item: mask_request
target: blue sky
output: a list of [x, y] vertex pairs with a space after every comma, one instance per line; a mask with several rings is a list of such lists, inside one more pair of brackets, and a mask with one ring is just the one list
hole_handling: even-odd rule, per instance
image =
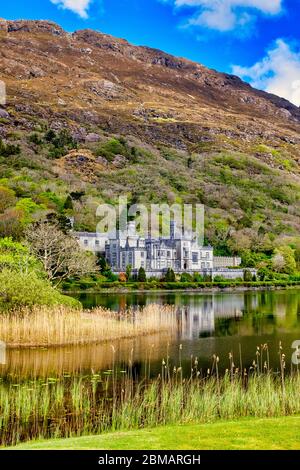
[[31, 19], [49, 19], [58, 23], [68, 31], [86, 28], [92, 28], [126, 39], [134, 44], [146, 45], [164, 50], [175, 55], [189, 58], [221, 71], [237, 74], [255, 86], [285, 97], [300, 106], [300, 0], [26, 0], [13, 0], [0, 6], [0, 17], [8, 19], [26, 18]]

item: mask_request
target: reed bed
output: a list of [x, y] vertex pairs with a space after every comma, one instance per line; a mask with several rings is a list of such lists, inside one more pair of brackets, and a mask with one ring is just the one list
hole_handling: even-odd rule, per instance
[[[233, 357], [229, 354], [229, 367], [221, 377], [218, 371], [218, 358], [214, 355], [212, 369], [206, 371], [205, 377], [200, 371], [197, 358], [191, 359], [191, 372], [189, 377], [183, 377], [181, 366], [172, 366], [168, 361], [162, 360], [162, 370], [158, 377], [151, 379], [149, 370], [145, 369], [143, 378], [137, 379], [134, 375], [132, 364], [124, 371], [113, 369], [102, 373], [81, 377], [66, 375], [62, 377], [25, 381], [17, 383], [13, 380], [0, 382], [0, 441], [2, 445], [14, 445], [23, 441], [42, 438], [60, 438], [77, 436], [163, 425], [211, 422], [220, 419], [237, 419], [243, 417], [276, 417], [300, 413], [300, 375], [297, 369], [286, 375], [285, 368], [284, 355], [281, 350], [279, 354], [280, 368], [278, 372], [273, 372], [269, 367], [267, 361], [263, 362], [259, 351], [250, 370], [240, 370], [234, 366]], [[268, 357], [268, 352], [265, 348], [265, 356]]]
[[121, 315], [105, 309], [99, 308], [89, 311], [84, 311], [63, 307], [48, 308], [44, 307], [39, 307], [31, 309], [24, 309], [0, 315], [0, 339], [6, 343], [7, 347], [49, 347], [87, 344], [153, 334], [162, 331], [177, 331], [175, 308], [166, 306], [150, 305], [142, 309], [128, 310]]

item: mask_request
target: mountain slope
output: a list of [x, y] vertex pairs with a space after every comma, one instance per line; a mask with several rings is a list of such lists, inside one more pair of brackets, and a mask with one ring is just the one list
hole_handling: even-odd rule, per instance
[[[62, 202], [70, 192], [84, 192], [82, 196], [72, 203], [78, 228], [93, 228], [95, 222], [94, 211], [97, 200], [114, 201], [119, 193], [127, 193], [132, 200], [180, 202], [203, 202], [207, 209], [207, 237], [224, 251], [239, 250], [239, 240], [244, 239], [245, 245], [267, 251], [273, 246], [275, 238], [294, 236], [299, 233], [299, 210], [300, 180], [299, 171], [300, 109], [283, 99], [252, 88], [237, 77], [210, 70], [202, 65], [149, 48], [132, 46], [127, 41], [89, 30], [66, 33], [59, 26], [47, 21], [0, 21], [0, 78], [7, 84], [8, 104], [0, 113], [0, 136], [7, 143], [21, 146], [21, 156], [5, 157], [2, 162], [2, 176], [11, 176], [10, 186], [16, 191], [13, 179], [25, 176], [38, 186], [17, 195], [30, 196], [38, 204], [43, 204], [48, 209], [62, 210]], [[72, 139], [58, 143], [45, 134], [50, 127], [58, 135], [65, 128]], [[46, 196], [40, 197], [41, 181], [43, 192], [55, 192], [59, 200], [50, 207]], [[126, 141], [111, 141], [112, 136], [123, 136]]]

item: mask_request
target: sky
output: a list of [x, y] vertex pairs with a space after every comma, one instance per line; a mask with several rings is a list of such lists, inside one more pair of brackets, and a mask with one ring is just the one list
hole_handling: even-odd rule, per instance
[[300, 107], [300, 0], [25, 0], [0, 0], [0, 17], [7, 19], [46, 19], [54, 21], [70, 32], [80, 29], [90, 28], [124, 38], [135, 45], [145, 45], [163, 50], [172, 54], [194, 60], [219, 71], [236, 74], [256, 87], [282, 96]]

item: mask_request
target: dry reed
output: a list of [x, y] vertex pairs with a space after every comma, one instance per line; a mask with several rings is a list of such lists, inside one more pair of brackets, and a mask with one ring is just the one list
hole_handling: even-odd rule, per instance
[[158, 332], [176, 330], [176, 317], [174, 308], [155, 305], [149, 305], [143, 309], [135, 310], [129, 310], [122, 314], [118, 314], [111, 311], [100, 308], [90, 311], [84, 311], [63, 307], [50, 308], [42, 307], [22, 310], [0, 315], [0, 339], [6, 343], [7, 347], [44, 347], [76, 345], [95, 343], [152, 334]]

